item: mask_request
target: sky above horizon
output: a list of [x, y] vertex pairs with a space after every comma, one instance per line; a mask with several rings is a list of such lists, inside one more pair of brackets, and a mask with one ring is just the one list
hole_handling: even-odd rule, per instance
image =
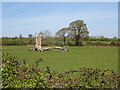
[[3, 28], [2, 32], [2, 36], [5, 37], [12, 37], [19, 36], [19, 34], [21, 34], [25, 37], [27, 37], [29, 33], [35, 35], [35, 33], [39, 33], [41, 31], [48, 30], [53, 34], [51, 35], [55, 35], [56, 32], [62, 28], [67, 27], [68, 27], [70, 23], [76, 20], [85, 20], [83, 21], [87, 24], [88, 30], [91, 33], [88, 35], [93, 36], [97, 36], [114, 37], [118, 37], [118, 3], [116, 2], [3, 2], [2, 5], [2, 28]]

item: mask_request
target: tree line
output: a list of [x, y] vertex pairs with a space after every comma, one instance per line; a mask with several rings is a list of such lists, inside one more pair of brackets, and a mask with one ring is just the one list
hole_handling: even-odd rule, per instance
[[[55, 46], [53, 45], [62, 46], [76, 46], [93, 45], [119, 45], [119, 39], [116, 37], [111, 38], [107, 38], [103, 36], [95, 37], [91, 37], [89, 36], [89, 32], [87, 27], [87, 23], [86, 25], [83, 20], [78, 20], [71, 22], [68, 27], [63, 28], [57, 31], [55, 35], [56, 36], [52, 36], [51, 32], [48, 30], [42, 31], [38, 33], [43, 36], [42, 45], [45, 46]], [[2, 37], [2, 45], [35, 45], [35, 35], [29, 34], [28, 37], [23, 37], [21, 33], [19, 36], [20, 37], [10, 37], [12, 38], [6, 37]]]

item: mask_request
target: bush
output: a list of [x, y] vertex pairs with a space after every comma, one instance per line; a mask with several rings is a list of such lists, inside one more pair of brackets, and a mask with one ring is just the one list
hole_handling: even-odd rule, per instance
[[62, 43], [60, 41], [56, 41], [55, 44], [55, 46], [62, 46]]
[[87, 42], [84, 41], [80, 44], [83, 46], [87, 46]]
[[47, 80], [46, 82], [46, 80], [47, 74], [38, 69], [32, 68], [25, 66], [25, 65], [20, 67], [20, 63], [13, 59], [17, 59], [13, 57], [12, 57], [8, 54], [3, 54], [2, 59], [2, 64], [3, 62], [2, 69], [2, 82], [3, 80], [2, 88], [35, 88], [33, 87], [41, 88], [46, 87]]
[[96, 46], [109, 46], [111, 42], [107, 41], [90, 41], [86, 43], [89, 45]]
[[112, 40], [110, 44], [111, 45], [117, 45], [117, 42], [114, 40]]
[[[26, 65], [26, 61], [23, 61], [23, 62], [22, 66], [21, 63], [17, 61], [15, 57], [12, 57], [8, 54], [3, 54], [2, 57], [2, 88], [119, 88], [120, 86], [120, 82], [119, 84], [120, 79], [120, 75], [110, 70], [105, 70], [89, 68], [80, 68], [79, 70], [75, 70], [64, 72], [57, 72], [51, 71], [49, 67], [46, 67], [46, 70], [42, 70], [38, 68], [37, 67], [39, 63], [39, 62], [43, 61], [41, 59], [37, 60], [35, 65], [31, 67], [30, 67]], [[77, 77], [73, 77], [73, 73], [74, 75], [76, 72], [78, 76]], [[72, 73], [72, 77], [71, 75]]]
[[75, 45], [74, 41], [68, 41], [67, 44], [69, 46], [74, 46]]

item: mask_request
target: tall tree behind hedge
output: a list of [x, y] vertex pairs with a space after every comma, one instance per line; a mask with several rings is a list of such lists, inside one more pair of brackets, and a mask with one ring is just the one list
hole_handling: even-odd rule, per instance
[[67, 32], [69, 29], [70, 28], [63, 28], [57, 32], [56, 35], [63, 38], [64, 46], [65, 44]]
[[74, 32], [75, 45], [78, 46], [78, 45], [82, 45], [82, 41], [86, 38], [88, 37], [89, 32], [86, 25], [83, 20], [78, 20], [71, 22], [69, 25], [69, 27], [72, 33]]

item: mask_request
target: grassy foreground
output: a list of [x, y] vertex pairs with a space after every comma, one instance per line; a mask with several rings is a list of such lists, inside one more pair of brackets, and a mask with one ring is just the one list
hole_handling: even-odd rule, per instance
[[44, 67], [49, 66], [52, 70], [59, 71], [65, 71], [78, 69], [83, 67], [94, 68], [106, 69], [115, 70], [113, 71], [118, 72], [118, 48], [116, 47], [92, 47], [88, 46], [84, 47], [68, 47], [69, 51], [68, 52], [64, 52], [56, 50], [42, 52], [38, 52], [30, 51], [30, 48], [32, 48], [32, 46], [3, 46], [3, 52], [7, 52], [11, 54], [13, 56], [17, 56], [19, 58], [18, 60], [24, 59], [22, 60], [27, 60], [27, 61], [29, 65], [33, 65], [37, 59], [41, 58], [43, 61], [40, 65], [39, 67], [42, 68], [46, 68]]

